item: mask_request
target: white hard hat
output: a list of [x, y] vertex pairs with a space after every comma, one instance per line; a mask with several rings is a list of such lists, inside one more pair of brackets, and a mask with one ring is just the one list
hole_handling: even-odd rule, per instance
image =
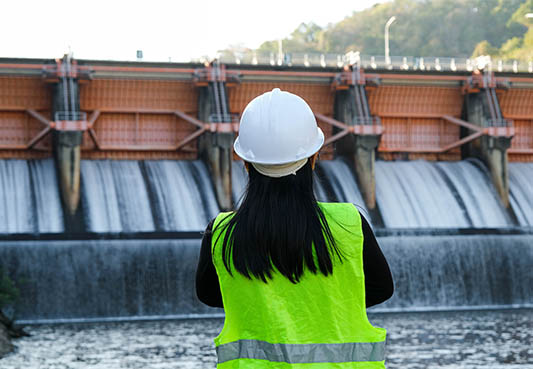
[[321, 148], [324, 142], [324, 134], [317, 124], [314, 114], [306, 102], [297, 95], [276, 88], [269, 92], [265, 93], [255, 98], [246, 106], [240, 121], [239, 135], [234, 144], [234, 149], [238, 156], [251, 163], [268, 164], [284, 164], [294, 162], [311, 156]]

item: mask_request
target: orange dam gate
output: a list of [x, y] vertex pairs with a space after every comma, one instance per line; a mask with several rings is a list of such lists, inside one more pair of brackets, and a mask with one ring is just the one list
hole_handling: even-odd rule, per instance
[[[84, 133], [82, 158], [138, 159], [147, 158], [192, 159], [197, 157], [197, 149], [193, 140], [177, 148], [181, 142], [200, 128], [179, 116], [176, 111], [196, 119], [198, 115], [198, 83], [194, 74], [205, 67], [199, 64], [183, 65], [169, 64], [163, 68], [158, 64], [78, 61], [77, 69], [90, 72], [90, 79], [79, 80], [79, 109], [88, 116], [88, 128]], [[380, 80], [379, 85], [365, 85], [371, 115], [380, 118], [384, 133], [378, 148], [382, 160], [403, 157], [436, 160], [460, 160], [459, 146], [441, 153], [443, 148], [461, 139], [460, 127], [449, 123], [444, 117], [449, 116], [460, 119], [463, 109], [464, 87], [469, 75], [445, 75], [435, 72], [411, 74], [383, 71], [366, 76]], [[46, 121], [53, 121], [51, 114], [52, 96], [50, 81], [43, 77], [43, 71], [53, 64], [47, 60], [0, 60], [0, 155], [4, 158], [38, 158], [52, 155], [49, 137], [40, 137], [46, 127], [43, 121], [33, 116], [33, 111]], [[226, 70], [236, 76], [239, 82], [227, 84], [229, 109], [231, 114], [238, 117], [250, 99], [275, 87], [301, 95], [315, 112], [333, 119], [335, 94], [333, 79], [342, 71], [310, 71], [293, 68], [248, 69], [244, 66], [232, 65]], [[507, 82], [509, 87], [497, 90], [503, 117], [511, 122], [515, 132], [509, 152], [511, 161], [533, 161], [533, 77], [499, 76], [495, 78]], [[329, 138], [333, 133], [332, 125], [319, 122]]]
[[[238, 131], [238, 120], [247, 103], [255, 97], [276, 87], [298, 94], [309, 103], [326, 137], [326, 145], [322, 150], [322, 159], [354, 153], [357, 173], [366, 172], [373, 177], [373, 160], [421, 159], [451, 161], [478, 155], [486, 162], [503, 199], [508, 191], [505, 175], [507, 161], [533, 161], [533, 77], [529, 74], [507, 74], [503, 73], [376, 70], [368, 73], [355, 65], [338, 68], [315, 68], [276, 66], [160, 63], [71, 60], [66, 57], [57, 60], [19, 59], [0, 59], [0, 158], [38, 158], [53, 157], [57, 140], [68, 146], [79, 147], [80, 159], [158, 159], [189, 160], [208, 157], [209, 166], [216, 176], [228, 176], [226, 160], [234, 157], [228, 144]], [[227, 196], [228, 180], [222, 182], [218, 197]], [[64, 170], [76, 177], [76, 164], [69, 163]], [[372, 192], [373, 183], [363, 184], [363, 192]], [[68, 132], [79, 132], [80, 144], [70, 136]], [[366, 161], [357, 161], [365, 152], [369, 155]], [[372, 207], [373, 195], [364, 198]]]

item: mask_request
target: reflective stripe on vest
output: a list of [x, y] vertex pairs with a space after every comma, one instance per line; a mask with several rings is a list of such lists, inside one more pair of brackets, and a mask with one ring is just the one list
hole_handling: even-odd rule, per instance
[[317, 363], [334, 363], [357, 362], [381, 361], [385, 360], [385, 342], [344, 343], [330, 344], [272, 344], [264, 341], [254, 340], [241, 340], [220, 345], [216, 349], [219, 364], [229, 361], [239, 359], [251, 359], [266, 360], [274, 362], [284, 362], [292, 364]]

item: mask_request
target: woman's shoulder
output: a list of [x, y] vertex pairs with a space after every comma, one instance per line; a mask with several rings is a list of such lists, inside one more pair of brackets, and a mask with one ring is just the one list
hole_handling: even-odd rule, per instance
[[356, 226], [360, 225], [361, 221], [361, 216], [356, 206], [352, 203], [332, 203], [318, 202], [319, 207], [320, 207], [328, 219], [336, 221], [335, 222], [344, 226]]
[[231, 211], [227, 212], [222, 212], [217, 215], [211, 222], [213, 230], [220, 226], [225, 224], [232, 218], [235, 213], [234, 211]]
[[331, 210], [337, 212], [359, 213], [359, 212], [357, 208], [353, 203], [335, 202], [317, 202], [319, 206], [320, 207], [324, 210]]

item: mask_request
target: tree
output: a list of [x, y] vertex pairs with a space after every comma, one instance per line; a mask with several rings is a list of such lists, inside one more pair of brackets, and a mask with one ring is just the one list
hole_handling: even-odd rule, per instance
[[498, 56], [504, 59], [533, 60], [533, 20], [529, 18], [526, 18], [526, 13], [533, 13], [533, 0], [527, 0], [521, 4], [511, 16], [507, 23], [507, 27], [520, 26], [526, 30], [522, 37], [514, 37], [509, 39], [501, 46]]
[[[384, 55], [384, 25], [391, 16], [395, 15], [397, 20], [390, 29], [390, 45], [391, 55], [405, 56], [468, 57], [482, 53], [508, 58], [529, 58], [531, 48], [530, 40], [533, 36], [530, 30], [533, 25], [533, 20], [525, 18], [525, 14], [533, 11], [533, 0], [394, 0], [353, 13], [339, 22], [322, 28], [312, 23], [302, 23], [287, 37], [282, 40], [284, 53], [334, 53], [343, 54], [349, 51], [357, 51], [367, 55]], [[259, 48], [259, 52], [278, 53], [278, 40], [271, 40], [263, 43]]]
[[487, 55], [491, 56], [498, 55], [499, 51], [496, 47], [492, 46], [487, 40], [484, 40], [479, 43], [476, 46], [472, 54], [472, 58], [479, 57], [477, 56]]

